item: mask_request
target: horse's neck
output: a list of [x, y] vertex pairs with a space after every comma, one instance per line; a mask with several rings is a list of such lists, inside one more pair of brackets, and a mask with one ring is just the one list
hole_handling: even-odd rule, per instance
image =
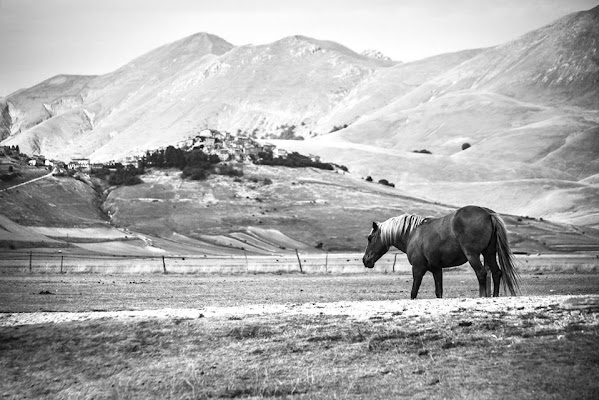
[[404, 234], [396, 236], [395, 242], [393, 245], [402, 252], [407, 253], [407, 247], [411, 234], [412, 233], [408, 230]]
[[398, 227], [394, 233], [392, 241], [390, 244], [394, 246], [402, 252], [406, 253], [407, 247], [411, 236], [413, 232], [420, 224], [424, 219], [424, 218], [415, 215], [406, 216], [406, 218], [410, 220], [403, 220], [404, 226], [400, 228]]

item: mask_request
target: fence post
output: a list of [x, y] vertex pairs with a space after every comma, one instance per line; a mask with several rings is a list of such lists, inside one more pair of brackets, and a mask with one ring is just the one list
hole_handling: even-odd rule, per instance
[[30, 251], [29, 260], [29, 270], [31, 274], [32, 271], [32, 251]]
[[63, 272], [63, 257], [64, 257], [61, 253], [61, 258], [60, 271], [61, 275]]
[[300, 271], [302, 274], [303, 272], [302, 266], [299, 254], [297, 249], [295, 249], [296, 255], [298, 260]]
[[394, 274], [395, 270], [395, 267], [396, 263], [397, 253], [395, 253], [394, 258], [394, 262], [392, 267], [392, 271]]
[[165, 261], [165, 257], [163, 254], [162, 258], [163, 268], [164, 274], [167, 274], [166, 266]]

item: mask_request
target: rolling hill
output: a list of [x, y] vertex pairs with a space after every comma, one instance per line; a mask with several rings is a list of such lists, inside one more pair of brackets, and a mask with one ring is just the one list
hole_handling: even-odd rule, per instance
[[[441, 216], [451, 211], [452, 207], [413, 197], [397, 189], [360, 179], [341, 170], [326, 171], [309, 168], [295, 168], [246, 165], [243, 178], [212, 176], [205, 181], [181, 180], [179, 170], [150, 170], [142, 176], [144, 183], [133, 186], [114, 187], [105, 192], [94, 182], [84, 177], [48, 177], [25, 186], [0, 192], [4, 215], [0, 215], [0, 247], [3, 251], [50, 252], [146, 256], [167, 255], [227, 255], [292, 253], [297, 249], [304, 253], [328, 251], [359, 252], [363, 250], [373, 220], [381, 221], [404, 212], [430, 216]], [[514, 251], [532, 253], [599, 250], [599, 231], [522, 216], [502, 215], [509, 229], [511, 245]]]

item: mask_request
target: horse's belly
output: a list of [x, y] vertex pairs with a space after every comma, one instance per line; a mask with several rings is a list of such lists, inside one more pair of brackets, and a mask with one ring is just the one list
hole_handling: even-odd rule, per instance
[[445, 268], [457, 266], [461, 265], [467, 262], [467, 258], [457, 243], [453, 246], [447, 246], [441, 247], [430, 253], [428, 257], [428, 262], [431, 267], [436, 268]]
[[444, 268], [451, 267], [459, 266], [467, 262], [468, 261], [465, 255], [463, 254], [461, 254], [461, 255], [450, 260], [444, 267]]

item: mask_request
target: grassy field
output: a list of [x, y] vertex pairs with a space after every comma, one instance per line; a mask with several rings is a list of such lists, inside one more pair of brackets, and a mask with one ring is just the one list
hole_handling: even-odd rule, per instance
[[[598, 297], [599, 275], [565, 274], [523, 275], [524, 298], [477, 299], [474, 273], [453, 272], [445, 274], [447, 299], [433, 299], [432, 277], [426, 276], [421, 292], [422, 300], [408, 301], [410, 275], [365, 274], [344, 276], [314, 275], [167, 276], [43, 275], [1, 276], [0, 283], [0, 368], [3, 372], [0, 389], [5, 398], [256, 398], [273, 397], [302, 399], [371, 398], [596, 398], [599, 393]], [[96, 314], [88, 320], [12, 325], [5, 323], [13, 317], [60, 315], [59, 310], [76, 316]], [[195, 309], [195, 316], [170, 315], [165, 309]], [[155, 317], [127, 315], [125, 310], [156, 310]], [[119, 318], [112, 311], [123, 313]]]

